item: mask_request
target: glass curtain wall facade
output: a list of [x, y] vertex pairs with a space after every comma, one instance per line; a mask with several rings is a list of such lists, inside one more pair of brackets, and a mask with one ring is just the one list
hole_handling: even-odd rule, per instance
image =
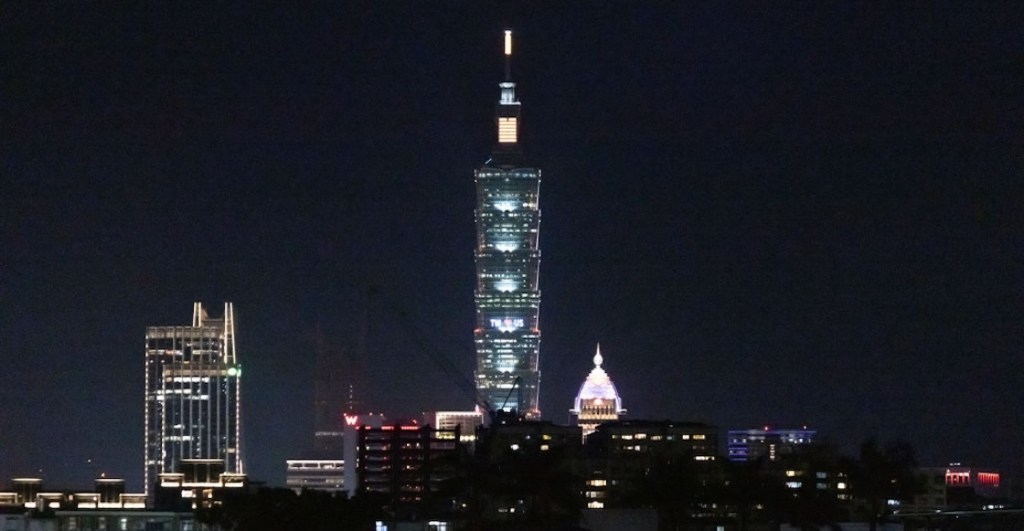
[[475, 293], [476, 319], [475, 337], [476, 357], [475, 381], [479, 401], [492, 410], [516, 411], [530, 418], [539, 418], [539, 347], [541, 336], [539, 326], [540, 291], [539, 286], [539, 190], [541, 170], [522, 164], [519, 137], [520, 104], [515, 95], [515, 84], [510, 79], [508, 64], [511, 53], [511, 32], [505, 32], [506, 80], [499, 84], [500, 94], [496, 117], [498, 143], [490, 159], [475, 172], [476, 194], [475, 220], [477, 232], [475, 258], [477, 278]]
[[224, 472], [244, 474], [241, 444], [241, 407], [240, 390], [241, 368], [236, 359], [233, 305], [225, 302], [224, 315], [219, 319], [210, 319], [200, 302], [195, 305], [192, 326], [149, 326], [146, 331], [145, 462], [145, 486], [147, 497], [152, 500], [159, 474], [177, 472], [183, 459], [216, 459], [224, 461]]

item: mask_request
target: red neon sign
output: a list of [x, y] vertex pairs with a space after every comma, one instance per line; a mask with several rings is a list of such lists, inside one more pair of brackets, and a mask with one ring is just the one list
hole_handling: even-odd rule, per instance
[[970, 485], [970, 472], [955, 472], [947, 469], [945, 476], [945, 481], [946, 485]]
[[1000, 476], [998, 473], [984, 472], [979, 472], [977, 476], [978, 482], [979, 484], [984, 486], [998, 488], [1000, 481]]

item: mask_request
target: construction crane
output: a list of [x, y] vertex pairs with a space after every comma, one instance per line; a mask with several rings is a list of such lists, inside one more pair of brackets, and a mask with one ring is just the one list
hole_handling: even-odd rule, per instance
[[[421, 351], [425, 352], [428, 356], [482, 412], [486, 413], [488, 421], [492, 421], [500, 412], [508, 412], [507, 407], [513, 393], [518, 392], [516, 405], [522, 404], [522, 377], [516, 376], [508, 393], [500, 406], [496, 408], [479, 393], [473, 380], [465, 376], [442, 350], [435, 345], [419, 325], [412, 313], [408, 310], [397, 300], [386, 293], [377, 285], [371, 284], [367, 291], [367, 301], [374, 295], [379, 297], [387, 309], [402, 321], [402, 328]], [[518, 412], [511, 410], [510, 415], [518, 417]]]

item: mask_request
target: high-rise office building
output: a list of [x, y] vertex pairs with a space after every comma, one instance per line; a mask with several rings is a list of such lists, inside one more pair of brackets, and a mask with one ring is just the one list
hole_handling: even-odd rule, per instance
[[210, 319], [201, 303], [195, 302], [191, 326], [149, 326], [146, 331], [145, 430], [145, 493], [152, 499], [155, 484], [160, 474], [181, 472], [183, 460], [219, 460], [223, 462], [222, 471], [231, 474], [244, 474], [241, 444], [241, 405], [240, 390], [241, 368], [236, 358], [234, 315], [232, 303], [225, 303], [223, 318]]
[[477, 279], [475, 292], [476, 324], [474, 335], [476, 354], [475, 382], [479, 401], [483, 401], [493, 410], [515, 410], [529, 418], [539, 418], [539, 348], [540, 340], [539, 319], [540, 293], [538, 284], [540, 253], [538, 244], [540, 215], [538, 202], [541, 170], [523, 164], [519, 140], [520, 106], [510, 74], [512, 45], [511, 32], [505, 31], [505, 80], [499, 84], [500, 96], [496, 111], [497, 143], [490, 159], [474, 172], [477, 192], [475, 215], [477, 234], [475, 256]]

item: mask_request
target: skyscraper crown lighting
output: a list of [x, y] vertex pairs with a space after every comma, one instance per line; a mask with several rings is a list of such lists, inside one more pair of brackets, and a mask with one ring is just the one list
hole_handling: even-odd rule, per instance
[[576, 424], [581, 426], [584, 438], [594, 431], [598, 425], [619, 419], [626, 412], [622, 407], [622, 401], [614, 384], [602, 366], [604, 360], [598, 343], [593, 359], [594, 367], [582, 384], [575, 399], [573, 408], [570, 412]]
[[606, 371], [602, 368], [603, 360], [599, 344], [593, 359], [594, 367], [581, 386], [574, 403], [574, 409], [579, 411], [585, 401], [611, 402], [616, 410], [621, 410], [621, 399], [614, 385]]

